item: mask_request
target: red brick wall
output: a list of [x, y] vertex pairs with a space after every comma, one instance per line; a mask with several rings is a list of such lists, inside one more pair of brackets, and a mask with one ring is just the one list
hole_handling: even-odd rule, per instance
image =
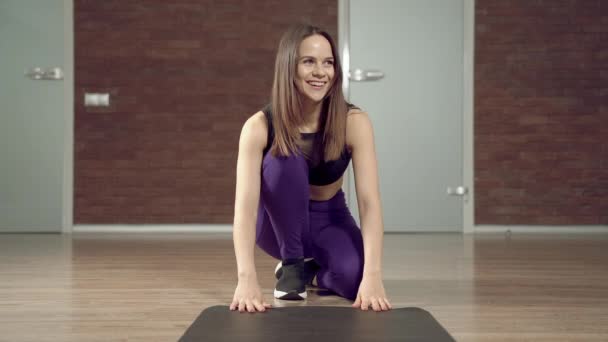
[[475, 224], [585, 225], [590, 224], [608, 224], [608, 0], [551, 0], [547, 1], [513, 0], [476, 0], [475, 82]]
[[[168, 1], [162, 0], [107, 0], [101, 1], [75, 0], [75, 205], [74, 220], [75, 224], [98, 223], [232, 223], [234, 201], [236, 161], [240, 129], [245, 120], [266, 103], [270, 92], [276, 46], [283, 31], [290, 23], [303, 19], [326, 28], [337, 38], [337, 0], [284, 1], [190, 0]], [[87, 92], [110, 92], [111, 106], [103, 109], [84, 107], [83, 96]]]

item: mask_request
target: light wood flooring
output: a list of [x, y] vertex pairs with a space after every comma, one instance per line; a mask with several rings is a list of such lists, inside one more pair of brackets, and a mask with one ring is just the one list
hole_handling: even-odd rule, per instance
[[[176, 341], [205, 307], [230, 304], [236, 284], [236, 265], [230, 234], [84, 234], [65, 235], [44, 234], [0, 234], [0, 341]], [[384, 246], [384, 276], [387, 292], [394, 307], [421, 307], [429, 311], [459, 341], [608, 341], [608, 235], [534, 235], [386, 234]], [[349, 306], [351, 302], [334, 296], [320, 296], [312, 292], [304, 303], [282, 302], [272, 298], [275, 260], [256, 248], [256, 265], [266, 299], [275, 306], [296, 305], [326, 305]]]

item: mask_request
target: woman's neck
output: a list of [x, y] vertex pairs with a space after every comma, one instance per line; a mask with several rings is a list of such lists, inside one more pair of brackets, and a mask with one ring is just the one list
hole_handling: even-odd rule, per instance
[[303, 130], [307, 132], [313, 132], [318, 130], [319, 119], [322, 106], [322, 102], [315, 103], [309, 100], [304, 100], [302, 104], [302, 116], [304, 123], [305, 127], [300, 127], [301, 131]]

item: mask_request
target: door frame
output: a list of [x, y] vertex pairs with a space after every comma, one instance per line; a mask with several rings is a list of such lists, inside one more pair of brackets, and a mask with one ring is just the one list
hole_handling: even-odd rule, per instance
[[73, 0], [63, 0], [64, 14], [64, 85], [64, 124], [63, 183], [62, 206], [62, 233], [72, 233], [73, 228], [74, 186], [74, 118], [74, 9]]
[[[474, 134], [474, 54], [475, 32], [475, 0], [462, 0], [463, 4], [463, 69], [463, 126], [462, 138], [463, 158], [463, 175], [462, 184], [469, 189], [462, 199], [463, 221], [461, 225], [463, 234], [474, 234], [474, 170], [473, 166], [474, 156], [473, 142]], [[347, 101], [349, 98], [349, 85], [348, 72], [350, 68], [350, 0], [338, 0], [338, 43], [343, 69], [343, 91]], [[356, 195], [350, 185], [350, 179], [353, 175], [350, 166], [344, 180], [344, 189], [347, 199], [347, 203], [351, 203], [351, 197]]]

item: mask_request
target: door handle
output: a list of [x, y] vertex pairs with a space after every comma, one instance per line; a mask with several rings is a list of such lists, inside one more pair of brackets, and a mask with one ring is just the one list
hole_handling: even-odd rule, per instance
[[353, 81], [359, 81], [357, 82], [368, 81], [373, 81], [378, 80], [384, 78], [384, 74], [382, 71], [376, 70], [370, 70], [354, 69], [356, 70], [349, 71], [349, 79]]
[[468, 194], [468, 188], [463, 186], [458, 186], [454, 188], [450, 187], [447, 188], [447, 193], [448, 195], [457, 196], [463, 196], [467, 194]]
[[33, 80], [62, 80], [64, 77], [62, 69], [58, 67], [50, 68], [45, 68], [35, 67], [29, 69], [25, 71], [25, 76]]

